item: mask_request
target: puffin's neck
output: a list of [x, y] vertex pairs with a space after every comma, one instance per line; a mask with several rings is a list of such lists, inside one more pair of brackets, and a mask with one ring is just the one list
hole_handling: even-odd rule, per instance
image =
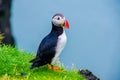
[[52, 22], [52, 28], [51, 32], [55, 32], [59, 35], [61, 35], [63, 33], [64, 29], [61, 27], [55, 26]]

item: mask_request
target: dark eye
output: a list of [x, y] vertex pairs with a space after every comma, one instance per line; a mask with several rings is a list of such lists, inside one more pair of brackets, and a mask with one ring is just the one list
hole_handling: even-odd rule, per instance
[[57, 19], [58, 20], [60, 20], [59, 16]]

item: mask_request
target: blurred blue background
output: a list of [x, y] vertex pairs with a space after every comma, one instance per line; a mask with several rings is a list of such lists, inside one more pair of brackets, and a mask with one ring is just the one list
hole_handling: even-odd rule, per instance
[[12, 16], [11, 20], [12, 24], [13, 34], [16, 40], [18, 48], [22, 50], [31, 52], [35, 53], [42, 39], [50, 32], [51, 28], [51, 20], [53, 15], [58, 12], [64, 14], [65, 16], [68, 20], [70, 25], [70, 29], [66, 29], [66, 33], [68, 38], [68, 41], [66, 46], [64, 50], [60, 56], [60, 61], [65, 64], [66, 68], [68, 65], [70, 69], [71, 68], [71, 64], [75, 64], [77, 68], [81, 69], [82, 68], [86, 68], [90, 70], [96, 75], [102, 79], [100, 80], [120, 80], [119, 73], [120, 75], [120, 57], [119, 59], [120, 53], [120, 1], [118, 0], [15, 0], [13, 1], [12, 12]]

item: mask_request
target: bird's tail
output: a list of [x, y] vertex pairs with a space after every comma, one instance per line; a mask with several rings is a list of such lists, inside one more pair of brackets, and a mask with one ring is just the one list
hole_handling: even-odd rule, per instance
[[37, 59], [35, 58], [31, 60], [28, 62], [32, 63]]
[[39, 67], [40, 65], [40, 63], [41, 59], [37, 57], [35, 58], [29, 62], [33, 64], [30, 66], [30, 69], [32, 69], [36, 67]]

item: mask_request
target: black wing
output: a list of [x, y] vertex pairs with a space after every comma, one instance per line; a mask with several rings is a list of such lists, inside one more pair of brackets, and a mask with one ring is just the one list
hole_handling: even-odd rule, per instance
[[51, 33], [43, 39], [38, 49], [36, 57], [32, 60], [29, 62], [33, 63], [30, 67], [30, 69], [34, 69], [32, 68], [42, 66], [49, 63], [50, 64], [52, 59], [55, 55], [55, 48], [57, 44], [58, 35], [54, 32]]
[[38, 49], [36, 57], [37, 56], [38, 56], [43, 59], [45, 59], [48, 58], [46, 59], [50, 58], [50, 60], [53, 56], [54, 58], [55, 52], [55, 48], [57, 44], [57, 40], [58, 38], [57, 34], [53, 33], [50, 34], [43, 39]]

